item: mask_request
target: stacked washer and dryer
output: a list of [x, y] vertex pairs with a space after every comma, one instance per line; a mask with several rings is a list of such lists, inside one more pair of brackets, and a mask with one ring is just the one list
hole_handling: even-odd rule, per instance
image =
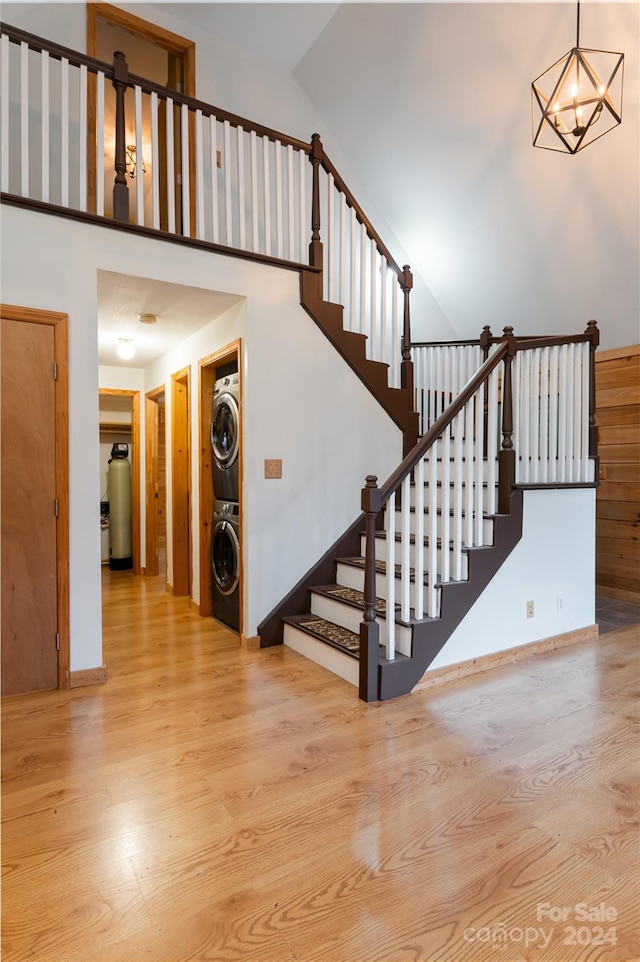
[[235, 630], [239, 630], [239, 584], [240, 562], [239, 521], [239, 459], [240, 429], [238, 399], [239, 374], [230, 367], [221, 372], [214, 385], [211, 425], [211, 439], [213, 458], [213, 469], [214, 509], [210, 555], [212, 571], [213, 607], [214, 617]]

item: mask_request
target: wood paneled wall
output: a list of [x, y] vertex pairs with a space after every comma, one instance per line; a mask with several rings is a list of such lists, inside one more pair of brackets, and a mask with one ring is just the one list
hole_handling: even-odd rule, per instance
[[640, 345], [628, 347], [596, 353], [596, 397], [601, 483], [597, 491], [596, 556], [596, 581], [598, 594], [640, 603]]

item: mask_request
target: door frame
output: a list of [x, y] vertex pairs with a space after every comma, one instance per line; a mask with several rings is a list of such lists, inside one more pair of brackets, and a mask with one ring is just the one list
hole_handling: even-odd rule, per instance
[[200, 448], [199, 469], [199, 558], [199, 612], [202, 617], [213, 615], [212, 584], [210, 550], [214, 504], [212, 451], [210, 433], [211, 415], [217, 368], [237, 359], [239, 376], [238, 383], [239, 432], [238, 469], [239, 539], [240, 547], [239, 583], [238, 587], [240, 603], [239, 620], [239, 634], [242, 639], [243, 621], [243, 537], [242, 492], [243, 465], [242, 460], [242, 340], [238, 339], [199, 360], [198, 423]]
[[[96, 21], [101, 20], [124, 29], [161, 47], [176, 55], [184, 57], [184, 94], [195, 99], [196, 87], [195, 42], [176, 34], [108, 3], [86, 3], [87, 39], [87, 55], [95, 58], [97, 42], [96, 33]], [[88, 209], [95, 214], [97, 179], [95, 126], [97, 117], [97, 105], [95, 76], [90, 73], [89, 77], [87, 105], [88, 125], [88, 179]], [[190, 150], [190, 183], [195, 183], [195, 155]], [[191, 222], [195, 226], [195, 197], [190, 196]], [[190, 122], [190, 137], [195, 144], [195, 125]]]
[[145, 563], [144, 574], [156, 577], [159, 573], [159, 561], [158, 557], [159, 543], [157, 505], [157, 493], [159, 481], [158, 453], [159, 447], [158, 412], [158, 399], [165, 396], [165, 384], [145, 393], [145, 475], [146, 479], [145, 490]]
[[140, 575], [140, 453], [140, 394], [139, 390], [119, 389], [114, 389], [99, 387], [99, 396], [130, 396], [132, 401], [132, 412], [131, 433], [133, 449], [133, 456], [131, 462], [132, 494], [132, 550], [133, 574]]
[[[192, 561], [191, 557], [192, 535], [191, 502], [191, 431], [190, 366], [171, 374], [171, 506], [172, 528], [172, 590], [174, 596], [192, 596]], [[181, 473], [186, 481], [183, 499], [176, 498], [177, 483]], [[186, 540], [179, 539], [178, 534], [179, 527], [186, 531]]]
[[59, 635], [58, 666], [57, 674], [58, 688], [66, 689], [71, 687], [70, 670], [69, 556], [69, 458], [68, 454], [69, 426], [68, 395], [68, 315], [64, 313], [0, 304], [1, 315], [5, 320], [50, 325], [54, 330], [54, 362], [57, 366], [57, 377], [54, 384], [55, 424], [55, 467], [58, 508], [58, 521], [56, 528], [57, 631]]

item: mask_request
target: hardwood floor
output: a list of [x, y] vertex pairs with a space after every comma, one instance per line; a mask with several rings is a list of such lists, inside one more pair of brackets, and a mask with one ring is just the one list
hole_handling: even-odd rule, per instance
[[50, 962], [290, 962], [587, 962], [640, 959], [638, 727], [638, 625], [611, 632], [597, 643], [587, 643], [386, 703], [364, 705], [351, 687], [285, 647], [252, 653], [238, 647], [236, 636], [164, 591], [164, 581], [106, 572], [104, 635], [109, 679], [105, 686], [16, 697], [3, 702], [3, 960]]

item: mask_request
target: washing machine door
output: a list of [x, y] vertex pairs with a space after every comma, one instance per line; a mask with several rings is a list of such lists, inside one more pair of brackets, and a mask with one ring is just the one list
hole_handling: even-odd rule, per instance
[[214, 457], [219, 467], [229, 469], [237, 459], [239, 443], [239, 415], [237, 401], [234, 395], [224, 391], [214, 401], [211, 425], [211, 443]]
[[230, 595], [236, 590], [239, 578], [239, 541], [234, 527], [228, 520], [219, 520], [215, 525], [212, 537], [211, 548], [211, 563], [213, 576], [218, 589], [223, 595]]

